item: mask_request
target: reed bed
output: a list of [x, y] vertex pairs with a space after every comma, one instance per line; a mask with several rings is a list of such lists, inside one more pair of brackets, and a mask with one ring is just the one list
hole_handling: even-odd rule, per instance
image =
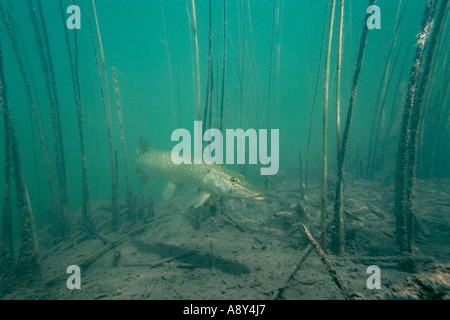
[[95, 2], [95, 0], [92, 0], [95, 21], [100, 53], [100, 58], [99, 56], [91, 24], [90, 25], [91, 36], [95, 53], [97, 67], [97, 71], [100, 83], [101, 93], [107, 131], [110, 162], [111, 171], [112, 203], [112, 230], [117, 231], [120, 223], [119, 216], [120, 207], [119, 203], [120, 199], [119, 192], [119, 186], [117, 180], [117, 174], [115, 171], [115, 151], [113, 143], [113, 135], [110, 100], [108, 80], [108, 76], [102, 40]]

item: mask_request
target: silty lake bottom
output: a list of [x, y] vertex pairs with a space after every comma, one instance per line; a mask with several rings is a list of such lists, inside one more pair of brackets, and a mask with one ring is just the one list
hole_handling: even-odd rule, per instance
[[[143, 1], [66, 1], [0, 1], [0, 75], [2, 198], [0, 221], [0, 298], [5, 299], [250, 299], [254, 300], [421, 299], [448, 299], [450, 287], [450, 183], [449, 10], [447, 0], [350, 1], [239, 0]], [[173, 164], [169, 153], [180, 141], [170, 139], [177, 128], [190, 133], [192, 146], [212, 157], [235, 147], [234, 164]], [[267, 156], [280, 165], [274, 175], [261, 175], [261, 168], [268, 167]], [[248, 136], [242, 140], [226, 138], [226, 130], [242, 129]], [[223, 151], [217, 140], [202, 134], [212, 128], [223, 134]], [[244, 142], [245, 155], [239, 158], [239, 142]], [[201, 121], [203, 131], [195, 133], [195, 121]]]

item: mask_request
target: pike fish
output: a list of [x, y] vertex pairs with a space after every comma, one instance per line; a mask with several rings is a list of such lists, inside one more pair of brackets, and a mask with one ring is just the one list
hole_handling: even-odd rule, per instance
[[264, 195], [264, 191], [255, 186], [248, 181], [245, 176], [218, 164], [208, 164], [204, 163], [198, 164], [174, 164], [172, 160], [170, 151], [161, 151], [154, 149], [148, 141], [144, 138], [140, 137], [140, 149], [136, 162], [136, 174], [142, 174], [142, 186], [146, 183], [150, 177], [157, 177], [169, 179], [167, 183], [163, 189], [162, 196], [165, 200], [171, 198], [175, 191], [181, 189], [184, 184], [189, 184], [198, 188], [198, 192], [194, 198], [192, 205], [197, 209], [209, 199], [213, 201], [221, 197], [232, 197], [244, 199], [250, 199], [261, 200], [265, 199]]

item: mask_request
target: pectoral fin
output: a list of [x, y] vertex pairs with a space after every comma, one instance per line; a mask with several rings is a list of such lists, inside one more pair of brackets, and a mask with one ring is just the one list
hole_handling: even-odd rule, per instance
[[166, 200], [170, 199], [175, 191], [175, 190], [179, 190], [181, 189], [183, 185], [178, 183], [174, 183], [173, 181], [169, 180], [163, 189], [162, 194], [163, 199]]
[[194, 197], [193, 204], [195, 208], [197, 208], [201, 206], [201, 205], [205, 203], [210, 196], [212, 194], [200, 190], [198, 194]]
[[147, 183], [148, 182], [150, 177], [146, 176], [143, 175], [141, 179], [141, 187], [144, 187]]
[[221, 198], [221, 196], [216, 194], [217, 193], [212, 193], [209, 199], [211, 203], [212, 202], [216, 201]]

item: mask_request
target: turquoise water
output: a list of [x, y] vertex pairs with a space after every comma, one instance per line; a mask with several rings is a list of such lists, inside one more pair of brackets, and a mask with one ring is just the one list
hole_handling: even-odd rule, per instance
[[[106, 104], [111, 112], [113, 153], [116, 149], [120, 200], [126, 202], [126, 177], [128, 173], [132, 193], [151, 195], [162, 213], [166, 205], [160, 194], [166, 181], [157, 178], [145, 188], [141, 187], [141, 178], [135, 175], [135, 162], [140, 136], [146, 137], [157, 150], [169, 150], [175, 146], [170, 134], [177, 128], [187, 128], [192, 134], [199, 104], [202, 120], [208, 86], [209, 31], [211, 35], [211, 76], [208, 106], [212, 112], [212, 122], [207, 127], [219, 128], [223, 81], [225, 80], [223, 129], [279, 129], [279, 172], [270, 178], [258, 176], [260, 165], [232, 165], [233, 170], [244, 173], [251, 182], [270, 193], [277, 192], [276, 185], [294, 184], [297, 198], [285, 197], [309, 207], [319, 239], [319, 203], [300, 199], [300, 178], [308, 188], [309, 199], [319, 198], [323, 166], [323, 102], [330, 5], [329, 1], [263, 0], [227, 0], [227, 40], [224, 48], [224, 2], [212, 0], [210, 17], [208, 0], [195, 0], [200, 84], [198, 89], [193, 11], [190, 1], [169, 0], [95, 1], [105, 61], [103, 67], [92, 0], [75, 1], [80, 10], [81, 30], [67, 30], [71, 46], [67, 47], [65, 31], [69, 13], [62, 18], [59, 1], [41, 0], [50, 50], [45, 56], [52, 61], [60, 115], [61, 138], [64, 146], [69, 219], [76, 230], [82, 205], [82, 179], [80, 142], [69, 52], [74, 56], [74, 35], [77, 34], [79, 74], [89, 195], [92, 203], [111, 202], [111, 167], [116, 165], [111, 157], [95, 52], [99, 57]], [[380, 0], [375, 3], [381, 10], [381, 29], [369, 29], [357, 90], [345, 159], [344, 187], [357, 195], [377, 189], [380, 183], [388, 189], [379, 202], [394, 222], [394, 197], [402, 116], [409, 86], [411, 68], [415, 55], [416, 35], [420, 32], [425, 0], [395, 1]], [[8, 29], [13, 24], [19, 52], [38, 109], [53, 175], [55, 190], [59, 193], [57, 161], [46, 82], [49, 78], [43, 67], [35, 27], [43, 32], [42, 20], [33, 25], [27, 1], [1, 1], [2, 11], [0, 33], [7, 100], [15, 128], [23, 175], [28, 190], [38, 241], [48, 244], [48, 226], [52, 225], [51, 209], [52, 203], [42, 152], [26, 89]], [[441, 187], [415, 190], [415, 198], [442, 204], [428, 208], [423, 202], [415, 205], [419, 217], [428, 210], [441, 213], [442, 243], [434, 244], [441, 250], [448, 250], [448, 196], [434, 200], [434, 189], [449, 190], [450, 139], [449, 120], [450, 111], [448, 53], [449, 46], [447, 9], [439, 33], [424, 97], [418, 132], [415, 175], [420, 185], [435, 184]], [[343, 32], [340, 102], [341, 135], [344, 128], [362, 31], [365, 26], [367, 1], [345, 1]], [[327, 135], [328, 209], [331, 218], [337, 171], [336, 125], [336, 93], [339, 5], [338, 1], [331, 44]], [[117, 71], [129, 173], [125, 171], [112, 67]], [[284, 201], [259, 202], [261, 210], [281, 210]], [[13, 200], [14, 240], [19, 247], [19, 220]], [[226, 48], [226, 71], [223, 75], [223, 56]], [[439, 262], [448, 262], [448, 255], [439, 256]], [[5, 150], [5, 140], [0, 138], [0, 150]], [[40, 256], [44, 255], [49, 247], [43, 244]], [[359, 180], [367, 184], [355, 190]], [[5, 190], [4, 179], [0, 179], [0, 189]], [[71, 3], [63, 0], [64, 12]], [[421, 243], [428, 243], [422, 238], [417, 245], [419, 253]], [[6, 156], [1, 156], [0, 163], [4, 166]], [[392, 252], [398, 247], [392, 239]]]

